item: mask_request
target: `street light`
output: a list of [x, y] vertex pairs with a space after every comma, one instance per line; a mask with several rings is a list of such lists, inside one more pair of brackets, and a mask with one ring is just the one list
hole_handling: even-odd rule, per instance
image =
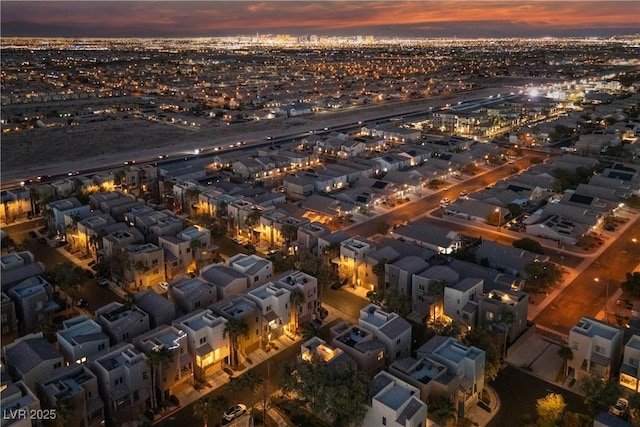
[[[609, 322], [608, 312], [609, 292], [609, 284], [608, 282], [604, 282], [606, 285], [606, 297], [605, 301], [604, 308], [605, 313], [606, 321]], [[594, 280], [597, 284], [598, 283], [600, 282], [600, 279], [596, 277]]]
[[498, 206], [494, 211], [498, 214], [497, 229], [499, 231], [500, 231], [501, 221], [501, 210]]

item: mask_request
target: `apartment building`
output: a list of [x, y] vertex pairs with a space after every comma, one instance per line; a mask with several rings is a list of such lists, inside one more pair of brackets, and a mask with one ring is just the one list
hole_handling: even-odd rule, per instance
[[205, 310], [197, 310], [178, 319], [173, 323], [174, 327], [184, 331], [187, 335], [187, 343], [189, 352], [195, 362], [193, 366], [195, 379], [199, 381], [206, 381], [206, 377], [222, 369], [225, 365], [229, 363], [229, 354], [230, 348], [227, 327], [228, 322], [224, 317], [214, 314], [212, 310], [207, 309]]
[[400, 358], [407, 357], [411, 354], [411, 338], [412, 328], [410, 323], [394, 312], [388, 313], [375, 304], [370, 304], [360, 310], [359, 326], [369, 331], [379, 340], [385, 345], [386, 353], [386, 361], [388, 364]]
[[619, 365], [623, 347], [623, 331], [612, 325], [590, 317], [584, 317], [569, 331], [569, 345], [573, 353], [573, 358], [567, 362], [567, 377], [579, 380], [586, 376], [593, 375], [608, 379], [613, 377]]

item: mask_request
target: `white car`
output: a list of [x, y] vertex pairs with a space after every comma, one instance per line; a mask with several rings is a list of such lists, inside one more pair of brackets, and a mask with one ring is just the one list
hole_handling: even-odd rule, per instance
[[163, 281], [159, 283], [159, 286], [162, 290], [167, 291], [168, 291], [169, 285], [170, 284], [166, 281]]
[[440, 202], [440, 206], [443, 207], [449, 206], [450, 203], [450, 199], [448, 198], [443, 198]]
[[610, 410], [613, 415], [621, 416], [625, 414], [627, 412], [629, 403], [627, 399], [623, 398], [619, 398], [614, 406]]
[[235, 237], [231, 239], [233, 242], [239, 245], [242, 245], [244, 243], [242, 239]]
[[246, 413], [247, 409], [246, 405], [242, 404], [237, 404], [227, 410], [224, 414], [224, 419], [227, 421], [231, 421], [237, 418]]

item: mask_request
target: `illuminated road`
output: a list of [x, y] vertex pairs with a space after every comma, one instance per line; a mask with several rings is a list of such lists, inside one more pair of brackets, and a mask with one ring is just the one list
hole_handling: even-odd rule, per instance
[[[640, 261], [640, 217], [624, 232], [614, 241], [610, 245], [597, 259], [582, 271], [574, 281], [550, 304], [533, 319], [537, 324], [567, 334], [580, 318], [586, 316], [594, 316], [603, 308], [607, 294], [607, 283], [610, 296], [618, 289], [620, 282], [625, 281], [625, 273], [632, 271]], [[637, 242], [633, 242], [632, 238], [636, 238]], [[598, 283], [593, 279], [599, 278]]]

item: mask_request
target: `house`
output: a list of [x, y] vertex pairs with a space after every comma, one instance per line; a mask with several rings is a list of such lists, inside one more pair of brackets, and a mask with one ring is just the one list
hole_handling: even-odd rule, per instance
[[291, 292], [284, 288], [275, 286], [273, 283], [268, 283], [257, 288], [250, 290], [247, 294], [247, 298], [255, 302], [257, 308], [261, 311], [263, 320], [262, 325], [263, 345], [269, 345], [272, 339], [277, 339], [286, 332], [290, 327], [291, 316], [290, 299]]
[[36, 262], [32, 253], [28, 251], [21, 252], [11, 252], [0, 257], [0, 271], [2, 275], [2, 279], [0, 284], [2, 291], [8, 294], [9, 289], [16, 285], [33, 276], [45, 274], [45, 265], [41, 262]]
[[623, 331], [612, 325], [590, 317], [584, 317], [569, 331], [569, 343], [574, 357], [567, 362], [567, 377], [579, 380], [586, 376], [593, 375], [607, 379], [612, 378], [620, 362], [623, 346]]
[[445, 215], [453, 215], [460, 218], [476, 221], [483, 223], [487, 223], [489, 218], [498, 213], [499, 222], [503, 223], [505, 218], [509, 218], [510, 211], [504, 207], [500, 207], [483, 201], [470, 199], [459, 199], [454, 202], [445, 208]]
[[16, 312], [14, 303], [8, 295], [3, 292], [0, 295], [0, 322], [2, 330], [2, 335], [8, 334], [12, 334], [16, 332], [18, 323], [17, 322]]
[[391, 363], [399, 358], [408, 357], [411, 351], [412, 328], [411, 324], [394, 312], [388, 313], [375, 304], [369, 304], [360, 310], [360, 314], [358, 324], [361, 328], [365, 329], [373, 333], [374, 337], [381, 341], [385, 345], [386, 353], [386, 362]]
[[228, 259], [227, 266], [246, 275], [247, 276], [250, 288], [267, 283], [272, 278], [273, 272], [273, 265], [271, 261], [262, 258], [256, 255], [247, 255], [239, 253]]
[[149, 315], [134, 305], [128, 306], [117, 302], [113, 302], [96, 310], [95, 316], [98, 323], [102, 326], [103, 330], [109, 337], [111, 346], [122, 342], [128, 342], [133, 338], [150, 330], [150, 322]]
[[104, 404], [105, 419], [108, 425], [121, 425], [125, 422], [136, 419], [146, 410], [151, 408], [154, 400], [151, 394], [152, 390], [152, 382], [150, 368], [147, 358], [142, 352], [129, 343], [123, 343], [112, 348], [89, 362], [89, 369], [97, 376], [99, 394]]
[[245, 274], [235, 270], [235, 269], [219, 264], [210, 264], [210, 265], [203, 267], [200, 272], [200, 278], [213, 285], [217, 288], [217, 300], [222, 300], [230, 296], [237, 295], [243, 293], [250, 288], [249, 278]]
[[128, 256], [131, 261], [130, 265], [124, 269], [124, 278], [125, 282], [130, 289], [134, 289], [141, 290], [150, 288], [160, 282], [165, 280], [164, 265], [164, 251], [154, 244], [150, 243], [135, 245], [127, 245], [122, 249]]
[[332, 370], [341, 365], [355, 365], [355, 361], [342, 350], [339, 348], [332, 347], [327, 345], [326, 341], [316, 336], [302, 343], [300, 350], [301, 354], [300, 357], [303, 361], [308, 362], [315, 360], [320, 360], [324, 362], [326, 369]]
[[14, 381], [22, 381], [32, 390], [36, 390], [36, 384], [39, 382], [49, 378], [64, 366], [64, 356], [57, 350], [43, 336], [42, 332], [27, 335], [17, 339], [14, 342], [3, 347], [4, 357], [7, 369]]
[[102, 327], [95, 321], [83, 315], [63, 321], [63, 328], [56, 333], [58, 346], [64, 357], [67, 365], [72, 364], [80, 364], [85, 362], [96, 354], [109, 348], [109, 337], [102, 332]]
[[478, 300], [483, 290], [483, 283], [482, 279], [472, 278], [466, 278], [456, 283], [444, 287], [444, 314], [453, 320], [464, 323], [470, 326], [474, 327], [477, 323]]
[[193, 278], [186, 276], [173, 281], [169, 283], [169, 294], [171, 298], [175, 303], [179, 312], [183, 314], [189, 313], [199, 309], [205, 308], [214, 303], [218, 300], [218, 290], [216, 286], [198, 277]]
[[370, 400], [368, 409], [362, 425], [371, 426], [414, 427], [427, 426], [427, 404], [419, 399], [419, 389], [385, 371], [381, 371], [374, 378], [371, 383], [369, 396]]
[[134, 302], [137, 307], [149, 316], [149, 323], [151, 328], [155, 328], [161, 325], [165, 325], [170, 324], [176, 318], [176, 307], [173, 302], [151, 290], [148, 290], [139, 292], [134, 295]]
[[111, 232], [102, 238], [101, 242], [102, 248], [97, 250], [97, 254], [106, 257], [110, 257], [119, 252], [126, 246], [136, 244], [140, 244], [144, 243], [144, 237], [138, 229], [129, 226], [126, 230], [119, 230]]
[[69, 402], [70, 411], [69, 420], [73, 420], [73, 425], [85, 427], [97, 427], [105, 424], [104, 404], [99, 394], [99, 389], [96, 375], [85, 365], [74, 364], [63, 369], [56, 375], [38, 383], [39, 391], [43, 398], [42, 404], [49, 408], [57, 408], [61, 401]]
[[620, 367], [620, 374], [619, 381], [620, 385], [636, 392], [640, 392], [640, 335], [634, 334], [630, 338], [625, 345], [624, 350], [622, 363]]
[[526, 277], [526, 266], [532, 262], [548, 262], [549, 258], [548, 256], [535, 253], [505, 245], [491, 241], [485, 240], [477, 247], [476, 254], [476, 259], [482, 264], [484, 259], [491, 268], [500, 270], [515, 277]]
[[300, 325], [312, 319], [316, 316], [320, 303], [318, 299], [318, 279], [301, 271], [287, 271], [274, 278], [273, 282], [276, 287], [281, 287], [287, 290], [290, 294], [296, 292], [302, 295], [302, 300], [297, 303], [291, 303], [290, 307], [292, 311], [290, 330], [294, 331], [298, 329]]
[[298, 228], [296, 241], [300, 249], [305, 249], [315, 253], [317, 250], [318, 237], [322, 236], [326, 234], [330, 234], [330, 229], [321, 223], [316, 221], [303, 225]]
[[386, 289], [395, 289], [404, 295], [411, 296], [412, 290], [412, 281], [413, 275], [418, 274], [430, 267], [429, 263], [418, 256], [407, 256], [399, 259], [394, 262], [387, 263], [385, 266], [385, 282]]
[[261, 310], [253, 300], [244, 295], [236, 295], [217, 302], [209, 307], [214, 313], [225, 318], [228, 322], [232, 320], [239, 323], [244, 323], [247, 327], [248, 335], [239, 337], [239, 343], [238, 354], [245, 355], [259, 348], [263, 335], [263, 317], [261, 314]]
[[373, 243], [361, 237], [357, 236], [340, 242], [340, 256], [338, 261], [340, 278], [346, 278], [352, 284], [360, 287], [365, 279], [366, 267], [366, 255], [374, 249]]
[[137, 337], [132, 338], [134, 346], [148, 356], [151, 352], [155, 352], [163, 350], [168, 350], [170, 355], [165, 362], [149, 368], [156, 370], [152, 374], [155, 378], [155, 392], [160, 397], [159, 402], [168, 400], [173, 393], [174, 395], [181, 384], [193, 384], [193, 358], [188, 350], [187, 334], [182, 330], [172, 325], [163, 325]]
[[459, 233], [439, 227], [428, 224], [420, 223], [408, 223], [410, 224], [393, 229], [390, 234], [394, 239], [402, 239], [406, 242], [410, 242], [420, 246], [428, 248], [440, 254], [449, 254], [460, 248], [461, 244], [461, 237]]
[[[433, 396], [446, 396], [454, 402], [458, 416], [466, 416], [471, 408], [475, 406], [484, 388], [484, 375], [486, 355], [484, 351], [478, 348], [461, 344], [454, 337], [435, 336], [417, 349], [417, 358], [428, 361], [437, 366], [444, 366], [445, 368], [442, 379], [438, 381], [438, 389], [433, 391]], [[393, 369], [389, 370], [394, 373]]]
[[343, 351], [355, 361], [359, 369], [371, 377], [378, 373], [384, 366], [386, 350], [385, 344], [374, 336], [373, 333], [356, 325], [349, 326], [346, 322], [341, 322], [330, 328], [331, 345]]
[[527, 329], [527, 319], [529, 300], [529, 295], [524, 292], [512, 290], [499, 290], [495, 289], [479, 297], [478, 316], [478, 325], [488, 331], [500, 333], [501, 338], [505, 352], [507, 346], [515, 341]]
[[195, 379], [199, 381], [206, 381], [206, 377], [221, 370], [223, 366], [229, 363], [229, 337], [227, 331], [227, 325], [228, 321], [223, 317], [215, 314], [209, 309], [201, 309], [190, 313], [178, 319], [173, 323], [174, 327], [184, 331], [187, 335], [188, 350], [194, 361], [193, 369]]
[[525, 222], [526, 232], [527, 234], [544, 238], [570, 245], [575, 245], [582, 236], [589, 232], [589, 225], [576, 223], [558, 214], [552, 214], [554, 215], [544, 216], [542, 220], [534, 222]]
[[21, 427], [32, 427], [32, 420], [27, 417], [12, 416], [12, 414], [17, 414], [21, 411], [37, 411], [41, 409], [41, 404], [39, 399], [29, 387], [22, 381], [18, 381], [7, 385], [0, 392], [0, 404], [3, 414], [2, 426]]
[[81, 219], [87, 217], [90, 213], [90, 205], [83, 205], [75, 196], [70, 198], [64, 199], [51, 202], [46, 205], [46, 210], [51, 213], [49, 217], [49, 225], [51, 229], [59, 232], [64, 233], [66, 226], [71, 224], [71, 218], [76, 218]]
[[61, 308], [56, 302], [52, 300], [52, 286], [40, 276], [32, 276], [13, 287], [8, 291], [8, 295], [14, 303], [16, 316], [18, 323], [18, 330], [21, 336], [39, 329], [42, 322], [47, 322], [51, 321], [54, 313]]

